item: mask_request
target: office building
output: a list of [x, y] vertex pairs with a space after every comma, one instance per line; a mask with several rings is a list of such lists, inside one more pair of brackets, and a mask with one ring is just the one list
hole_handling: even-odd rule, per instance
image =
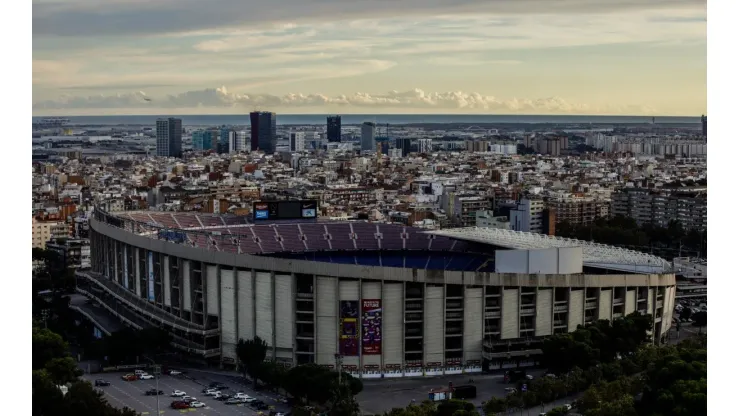
[[427, 154], [432, 152], [432, 139], [418, 139], [418, 152], [423, 154]]
[[217, 153], [230, 153], [230, 143], [231, 133], [234, 131], [230, 128], [222, 127], [219, 131], [219, 141], [217, 149]]
[[407, 138], [398, 138], [400, 139], [396, 139], [396, 148], [401, 150], [401, 156], [404, 157], [408, 156], [411, 150], [411, 139]]
[[250, 112], [251, 132], [251, 151], [259, 150], [264, 151], [267, 155], [275, 152], [277, 141], [276, 114], [272, 112]]
[[331, 116], [327, 117], [327, 138], [328, 142], [341, 142], [341, 116], [337, 115], [335, 116]]
[[290, 150], [295, 152], [299, 152], [304, 150], [305, 146], [305, 132], [290, 132], [289, 136], [290, 142]]
[[195, 151], [201, 151], [205, 150], [205, 130], [197, 130], [192, 132], [192, 149]]
[[707, 136], [707, 117], [706, 115], [702, 115], [701, 119], [702, 127], [702, 136]]
[[247, 139], [248, 133], [245, 131], [239, 131], [231, 130], [229, 133], [229, 144], [228, 153], [234, 153], [250, 151], [247, 145]]
[[361, 151], [370, 151], [375, 150], [376, 126], [375, 122], [364, 122], [361, 127]]
[[161, 118], [156, 120], [156, 155], [160, 157], [182, 157], [182, 120], [175, 118]]

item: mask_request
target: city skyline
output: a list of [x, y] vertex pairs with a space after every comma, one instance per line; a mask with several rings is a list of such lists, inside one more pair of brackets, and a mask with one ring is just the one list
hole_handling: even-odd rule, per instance
[[246, 8], [231, 0], [212, 1], [206, 11], [200, 3], [164, 1], [146, 5], [124, 0], [97, 4], [86, 0], [44, 0], [33, 3], [33, 115], [212, 114], [241, 114], [256, 110], [290, 114], [410, 114], [697, 115], [706, 113], [706, 3], [693, 1], [624, 2], [608, 0], [597, 5], [577, 0], [553, 4], [542, 1], [450, 2], [397, 1], [392, 7], [361, 2], [343, 2], [340, 11], [332, 1], [291, 3], [287, 0]]

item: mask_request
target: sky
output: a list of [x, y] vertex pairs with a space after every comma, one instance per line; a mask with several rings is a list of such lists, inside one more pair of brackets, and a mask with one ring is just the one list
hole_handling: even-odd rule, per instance
[[569, 114], [697, 116], [706, 112], [706, 1], [689, 0], [184, 0], [33, 0], [33, 114], [50, 116], [150, 114], [240, 114], [256, 110], [290, 114]]

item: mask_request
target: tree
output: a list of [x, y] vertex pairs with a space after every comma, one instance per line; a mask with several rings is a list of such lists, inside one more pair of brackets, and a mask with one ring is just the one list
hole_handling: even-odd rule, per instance
[[248, 374], [257, 385], [259, 372], [266, 357], [267, 350], [267, 346], [266, 342], [256, 335], [255, 338], [251, 340], [238, 339], [236, 350], [237, 356], [242, 366], [245, 378]]
[[352, 394], [348, 385], [344, 383], [343, 384], [335, 383], [334, 387], [332, 391], [329, 406], [329, 416], [355, 416], [360, 414], [360, 410], [359, 405], [356, 401], [353, 394]]
[[486, 414], [495, 414], [505, 412], [507, 408], [506, 400], [504, 399], [494, 397], [487, 401], [483, 405], [483, 409]]
[[83, 373], [83, 372], [78, 366], [74, 358], [70, 357], [65, 357], [61, 358], [54, 358], [47, 362], [44, 368], [48, 374], [51, 381], [58, 385], [70, 383], [77, 380]]
[[703, 327], [707, 325], [707, 313], [706, 311], [702, 311], [697, 313], [692, 317], [694, 326], [698, 326]]
[[34, 370], [41, 369], [45, 367], [48, 362], [55, 358], [64, 357], [69, 354], [69, 348], [67, 343], [63, 340], [61, 336], [47, 329], [34, 327], [32, 335], [32, 365]]
[[687, 321], [691, 319], [693, 312], [690, 308], [686, 307], [681, 310], [681, 311], [679, 315], [679, 319], [682, 321]]

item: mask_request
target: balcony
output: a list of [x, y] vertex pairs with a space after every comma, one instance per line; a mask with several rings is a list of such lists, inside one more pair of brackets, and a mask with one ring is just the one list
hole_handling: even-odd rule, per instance
[[614, 298], [613, 303], [613, 305], [623, 305], [624, 303], [624, 298]]
[[531, 316], [535, 314], [535, 308], [533, 307], [525, 307], [527, 308], [522, 307], [520, 310], [520, 316]]
[[592, 302], [586, 302], [585, 304], [585, 308], [588, 309], [592, 309], [597, 307], [598, 302], [594, 301], [590, 301]]
[[556, 305], [554, 308], [554, 312], [557, 313], [567, 312], [568, 310], [568, 305]]

